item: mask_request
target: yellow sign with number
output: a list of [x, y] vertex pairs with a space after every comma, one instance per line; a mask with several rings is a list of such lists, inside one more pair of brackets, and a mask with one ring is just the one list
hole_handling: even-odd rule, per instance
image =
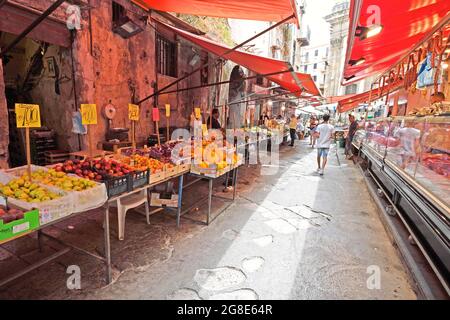
[[17, 128], [37, 128], [41, 127], [40, 110], [39, 105], [27, 104], [16, 104], [15, 107]]
[[171, 114], [171, 108], [170, 104], [166, 104], [165, 106], [166, 110], [166, 117], [169, 118]]
[[97, 124], [97, 111], [96, 104], [81, 104], [81, 108], [82, 122], [83, 125], [93, 125]]
[[133, 104], [129, 104], [129, 119], [133, 121], [139, 121], [140, 113], [140, 109], [138, 105]]
[[208, 128], [206, 124], [202, 124], [202, 131], [204, 136], [208, 135]]
[[197, 119], [201, 119], [201, 109], [199, 108], [195, 108], [195, 116]]

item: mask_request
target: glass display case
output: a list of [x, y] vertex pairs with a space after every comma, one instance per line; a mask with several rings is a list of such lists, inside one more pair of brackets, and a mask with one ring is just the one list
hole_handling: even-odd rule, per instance
[[383, 159], [387, 165], [407, 175], [438, 200], [446, 207], [450, 207], [450, 117], [444, 116], [427, 116], [425, 117], [397, 117], [385, 119], [372, 120], [366, 123], [364, 130], [360, 130], [355, 136], [353, 143], [361, 145], [370, 153], [375, 153], [377, 157]]

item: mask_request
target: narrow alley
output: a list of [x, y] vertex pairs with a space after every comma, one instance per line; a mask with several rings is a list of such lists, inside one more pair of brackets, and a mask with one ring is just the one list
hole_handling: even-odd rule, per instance
[[[163, 213], [152, 216], [150, 227], [145, 224], [145, 218], [138, 214], [130, 214], [127, 223], [127, 239], [122, 243], [117, 240], [115, 213], [111, 214], [113, 258], [116, 280], [112, 285], [102, 287], [102, 265], [85, 257], [81, 258], [82, 290], [69, 290], [65, 287], [67, 266], [78, 262], [82, 256], [74, 257], [71, 253], [61, 258], [59, 262], [40, 269], [33, 274], [0, 291], [0, 298], [55, 299], [73, 298], [84, 299], [344, 299], [415, 299], [407, 274], [381, 223], [375, 206], [371, 199], [359, 169], [350, 161], [344, 160], [341, 152], [339, 166], [335, 155], [331, 155], [329, 167], [324, 176], [320, 176], [315, 172], [317, 151], [311, 148], [305, 139], [294, 148], [280, 147], [280, 171], [275, 175], [260, 175], [261, 166], [244, 167], [239, 178], [238, 200], [208, 227], [182, 218], [181, 230], [177, 230], [172, 217]], [[101, 235], [101, 217], [96, 221], [90, 218], [78, 222], [75, 228], [64, 224], [52, 229], [51, 233], [77, 244], [95, 243], [95, 235]], [[370, 289], [367, 284], [372, 268], [378, 268], [381, 273], [380, 287]], [[186, 202], [195, 201], [198, 191], [193, 189], [186, 192]], [[187, 217], [203, 217], [206, 209], [204, 205]], [[214, 211], [218, 211], [224, 202], [214, 201]], [[220, 192], [224, 187], [219, 183], [215, 188]], [[47, 285], [41, 286], [44, 279]]]

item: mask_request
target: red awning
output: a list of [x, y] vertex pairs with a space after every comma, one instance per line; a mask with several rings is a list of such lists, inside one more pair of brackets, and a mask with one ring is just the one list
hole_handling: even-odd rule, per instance
[[[213, 41], [204, 37], [193, 34], [174, 27], [161, 22], [157, 21], [160, 26], [168, 29], [208, 51], [216, 55], [221, 56], [225, 59], [231, 60], [236, 63], [258, 74], [270, 74], [282, 71], [292, 70], [291, 65], [287, 62], [279, 60], [263, 57], [245, 52], [236, 50], [224, 55], [230, 48]], [[309, 74], [296, 73], [292, 71], [282, 73], [270, 76], [266, 76], [266, 78], [299, 97], [302, 92], [314, 95], [320, 95], [320, 92]]]
[[350, 111], [359, 106], [359, 104], [368, 102], [369, 98], [373, 101], [378, 99], [388, 94], [388, 90], [391, 94], [395, 90], [396, 90], [402, 85], [403, 81], [399, 81], [389, 88], [389, 84], [380, 89], [378, 88], [372, 90], [372, 94], [370, 97], [370, 90], [360, 94], [348, 95], [340, 97], [334, 97], [336, 100], [333, 102], [338, 102], [338, 106], [337, 110], [342, 113]]
[[269, 0], [195, 0], [132, 0], [137, 4], [145, 8], [162, 11], [196, 15], [201, 16], [208, 16], [228, 18], [268, 21], [280, 21], [294, 14], [296, 16], [295, 23], [299, 25], [298, 20], [296, 0], [276, 0], [278, 1]]
[[[374, 0], [370, 1], [352, 0], [350, 7], [350, 23], [346, 62], [344, 70], [344, 79], [343, 84], [349, 84], [370, 76], [382, 73], [397, 63], [425, 37], [444, 18], [450, 13], [450, 0]], [[382, 32], [373, 37], [362, 40], [353, 36], [357, 26], [365, 26], [372, 25], [377, 19], [379, 14], [379, 22], [383, 27]], [[358, 60], [362, 58], [366, 59], [364, 63], [352, 67], [347, 63], [351, 60]]]

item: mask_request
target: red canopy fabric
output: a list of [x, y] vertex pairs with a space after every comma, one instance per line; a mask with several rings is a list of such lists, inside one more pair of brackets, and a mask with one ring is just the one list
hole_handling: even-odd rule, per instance
[[[372, 75], [381, 74], [397, 63], [418, 43], [444, 18], [450, 13], [450, 0], [373, 0], [369, 1], [351, 0], [350, 15], [349, 41], [347, 49], [347, 62], [344, 68], [344, 78], [355, 77], [343, 81], [344, 85], [352, 83]], [[373, 37], [362, 40], [353, 36], [356, 26], [370, 26], [379, 11], [380, 23], [383, 27], [381, 33]], [[365, 58], [365, 62], [357, 66], [349, 66], [348, 61], [360, 59]], [[362, 3], [359, 11], [358, 3]]]
[[[287, 62], [279, 60], [264, 57], [237, 50], [224, 55], [230, 48], [213, 41], [204, 37], [190, 33], [156, 20], [161, 27], [166, 28], [174, 32], [178, 35], [190, 41], [208, 51], [216, 55], [221, 56], [259, 74], [267, 74], [290, 70], [292, 69], [291, 65]], [[270, 76], [266, 76], [266, 78], [299, 97], [302, 92], [320, 96], [320, 92], [309, 74], [296, 73], [291, 71]]]
[[296, 0], [205, 0], [132, 0], [137, 4], [147, 9], [151, 9], [168, 12], [172, 12], [197, 15], [200, 16], [208, 16], [228, 18], [268, 21], [280, 21], [294, 14], [296, 16], [295, 23], [299, 25], [298, 20]]
[[338, 111], [342, 113], [350, 111], [359, 106], [359, 104], [368, 102], [369, 98], [373, 101], [378, 99], [385, 95], [387, 95], [388, 91], [392, 93], [395, 90], [399, 88], [404, 81], [399, 81], [390, 87], [387, 85], [380, 89], [378, 88], [372, 90], [372, 94], [370, 97], [370, 90], [359, 94], [349, 95], [344, 96], [340, 97], [333, 97], [338, 101], [333, 101], [338, 103]]

